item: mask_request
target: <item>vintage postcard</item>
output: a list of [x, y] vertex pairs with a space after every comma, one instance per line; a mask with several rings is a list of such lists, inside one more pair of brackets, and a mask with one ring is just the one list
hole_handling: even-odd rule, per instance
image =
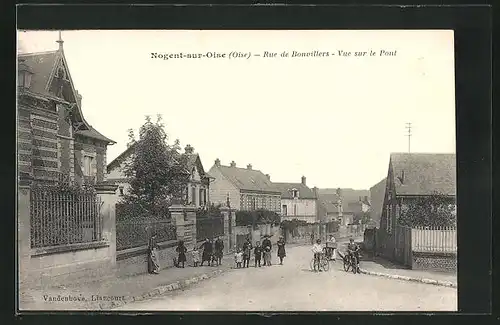
[[457, 274], [454, 37], [452, 30], [80, 30], [43, 31], [19, 30], [17, 60], [18, 280], [19, 310], [158, 311], [457, 311]]

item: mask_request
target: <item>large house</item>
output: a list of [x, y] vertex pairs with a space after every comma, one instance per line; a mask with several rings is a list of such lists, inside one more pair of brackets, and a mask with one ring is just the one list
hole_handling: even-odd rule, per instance
[[229, 198], [231, 207], [240, 210], [250, 211], [259, 209], [263, 209], [280, 213], [281, 209], [281, 193], [271, 181], [269, 175], [265, 175], [261, 171], [253, 169], [251, 163], [245, 168], [237, 168], [235, 161], [231, 162], [230, 166], [223, 166], [218, 158], [208, 173], [215, 178], [210, 186], [209, 192], [212, 203], [225, 205]]
[[378, 246], [381, 254], [392, 259], [396, 254], [397, 240], [394, 230], [398, 224], [398, 220], [401, 215], [401, 211], [404, 211], [411, 202], [417, 198], [423, 198], [430, 197], [434, 194], [438, 193], [448, 198], [451, 205], [456, 205], [456, 158], [455, 154], [398, 153], [392, 153], [390, 157], [382, 207], [382, 213], [380, 221], [380, 230], [378, 233]]
[[317, 194], [306, 185], [306, 177], [303, 176], [300, 183], [272, 183], [281, 191], [281, 213], [282, 217], [281, 220], [289, 220], [296, 219], [305, 221], [309, 223], [321, 222], [318, 213]]
[[[193, 205], [199, 208], [208, 206], [210, 202], [209, 193], [210, 182], [213, 178], [207, 173], [205, 171], [200, 158], [198, 154], [192, 151], [192, 147], [188, 145], [185, 149], [185, 153], [187, 156], [186, 172], [190, 174], [190, 179], [187, 185], [185, 195], [185, 202], [190, 205]], [[134, 155], [135, 145], [131, 145], [121, 154], [112, 161], [107, 167], [106, 181], [113, 184], [118, 185], [117, 193], [121, 196], [128, 193], [130, 186], [126, 177], [123, 169], [127, 161]]]
[[54, 51], [30, 53], [18, 53], [18, 123], [17, 127], [18, 141], [18, 167], [19, 173], [24, 173], [32, 176], [35, 181], [54, 182], [63, 178], [78, 184], [89, 183], [93, 184], [103, 181], [106, 168], [106, 158], [107, 146], [116, 143], [94, 129], [84, 118], [82, 108], [82, 97], [78, 92], [72, 80], [63, 48], [63, 41], [59, 38], [59, 49]]

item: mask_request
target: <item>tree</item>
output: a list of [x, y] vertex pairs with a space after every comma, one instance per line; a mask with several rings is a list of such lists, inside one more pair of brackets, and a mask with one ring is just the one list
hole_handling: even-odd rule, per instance
[[353, 224], [359, 224], [363, 225], [369, 223], [370, 219], [370, 213], [368, 212], [362, 212], [362, 211], [354, 214], [353, 220]]
[[411, 200], [401, 211], [399, 222], [402, 225], [412, 227], [450, 227], [456, 225], [455, 199], [437, 192], [436, 192], [429, 196], [419, 197]]
[[186, 156], [179, 153], [180, 148], [179, 140], [176, 140], [173, 145], [168, 145], [167, 141], [168, 137], [160, 115], [158, 115], [156, 124], [152, 122], [150, 117], [146, 115], [146, 122], [139, 128], [139, 139], [136, 140], [133, 131], [129, 131], [129, 146], [134, 146], [134, 151], [130, 159], [125, 163], [124, 170], [125, 176], [129, 179], [130, 187], [130, 191], [124, 198], [124, 202], [139, 205], [145, 212], [151, 216], [159, 217], [166, 214], [166, 208], [172, 204], [173, 200], [177, 199], [181, 199], [185, 192], [190, 173], [186, 169]]

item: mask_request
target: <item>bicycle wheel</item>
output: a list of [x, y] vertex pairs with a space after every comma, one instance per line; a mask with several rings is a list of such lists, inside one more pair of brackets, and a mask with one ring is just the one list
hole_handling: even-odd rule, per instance
[[351, 268], [353, 273], [356, 274], [357, 272], [357, 264], [355, 259], [354, 257], [351, 261]]
[[348, 260], [346, 259], [344, 259], [343, 262], [344, 271], [348, 272], [350, 267], [350, 264]]
[[315, 264], [314, 266], [315, 262], [314, 259], [315, 258], [311, 259], [310, 266], [311, 271], [314, 271], [314, 268]]
[[329, 271], [330, 265], [329, 261], [326, 259], [325, 258], [322, 262], [322, 267], [324, 271]]

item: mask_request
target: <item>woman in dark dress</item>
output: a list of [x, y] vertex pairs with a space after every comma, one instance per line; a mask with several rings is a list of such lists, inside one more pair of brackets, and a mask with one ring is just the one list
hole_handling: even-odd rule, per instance
[[199, 247], [202, 248], [203, 248], [202, 259], [200, 266], [203, 266], [203, 264], [205, 261], [209, 264], [207, 265], [210, 266], [210, 264], [213, 252], [213, 248], [212, 244], [208, 238], [206, 238], [205, 242]]
[[185, 267], [186, 257], [187, 248], [185, 246], [183, 240], [179, 241], [176, 251], [178, 254], [178, 266], [183, 265], [180, 267], [184, 268]]
[[153, 234], [150, 238], [148, 245], [148, 272], [151, 274], [159, 274], [159, 268], [160, 270], [159, 262], [158, 245], [156, 241], [156, 234]]
[[215, 250], [215, 254], [217, 263], [220, 267], [222, 260], [224, 247], [224, 243], [221, 236], [219, 236], [215, 242], [214, 246]]
[[286, 255], [285, 246], [285, 242], [283, 237], [280, 237], [277, 243], [278, 248], [277, 253], [278, 256], [280, 260], [280, 265], [283, 265], [283, 260]]

